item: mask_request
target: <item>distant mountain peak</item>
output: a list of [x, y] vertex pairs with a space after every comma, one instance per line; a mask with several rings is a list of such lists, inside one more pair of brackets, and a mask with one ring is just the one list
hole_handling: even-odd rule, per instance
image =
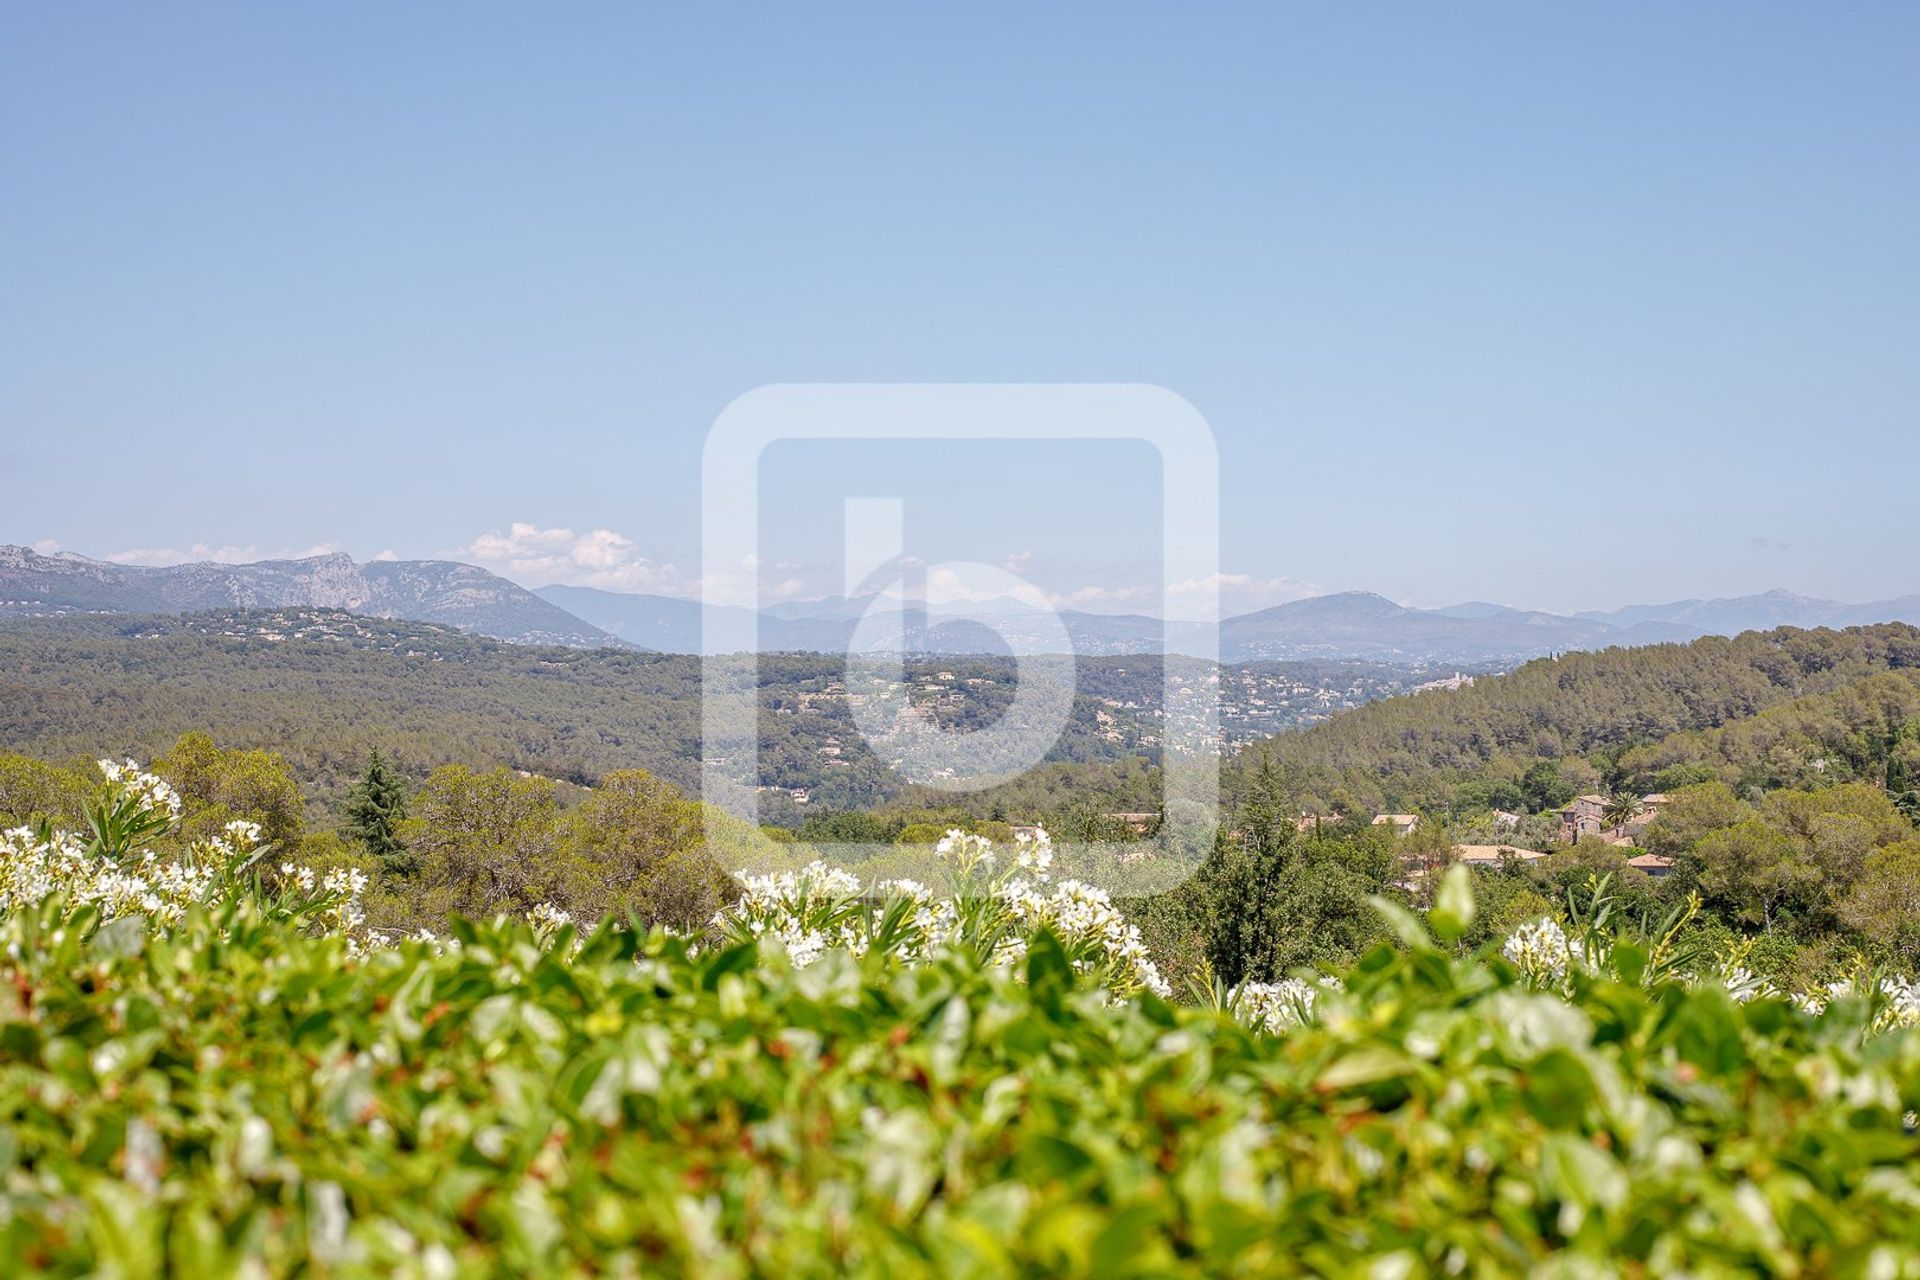
[[623, 644], [616, 638], [517, 585], [478, 567], [451, 561], [376, 561], [363, 566], [341, 551], [298, 559], [235, 564], [208, 562], [157, 567], [129, 566], [73, 555], [44, 555], [23, 546], [0, 546], [0, 615], [29, 616], [70, 613], [176, 614], [221, 609], [308, 607], [349, 610], [367, 616], [440, 624], [509, 641], [589, 647]]
[[1328, 616], [1390, 618], [1409, 613], [1404, 607], [1378, 593], [1363, 591], [1346, 591], [1278, 604], [1245, 617]]
[[[697, 600], [558, 586], [529, 591], [473, 564], [432, 560], [356, 562], [344, 552], [242, 565], [211, 563], [159, 567], [127, 566], [66, 552], [44, 554], [21, 545], [0, 545], [0, 617], [68, 613], [180, 613], [214, 609], [310, 607], [349, 610], [366, 616], [435, 623], [514, 642], [580, 646], [621, 645], [673, 652], [846, 652], [856, 639], [855, 623], [864, 613], [899, 607], [870, 595], [787, 602], [762, 608], [705, 607]], [[1431, 610], [1407, 608], [1376, 592], [1348, 591], [1293, 601], [1222, 621], [1217, 631], [1217, 653], [1228, 661], [1349, 659], [1486, 668], [1562, 651], [1664, 643], [1785, 626], [1834, 628], [1894, 621], [1920, 622], [1920, 594], [1856, 606], [1777, 589], [1727, 600], [1690, 599], [1568, 616], [1474, 600]], [[979, 606], [991, 628], [939, 626], [939, 611], [904, 610], [900, 633], [914, 651], [939, 652], [991, 642], [1022, 654], [1058, 651], [1060, 634], [1052, 619], [1009, 599]], [[1142, 616], [1067, 611], [1060, 614], [1074, 651], [1082, 656], [1215, 652], [1213, 627]]]

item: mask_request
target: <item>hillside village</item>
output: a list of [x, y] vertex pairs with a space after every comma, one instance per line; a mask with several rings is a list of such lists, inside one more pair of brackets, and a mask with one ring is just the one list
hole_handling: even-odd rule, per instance
[[[1626, 865], [1657, 879], [1671, 872], [1672, 860], [1638, 848], [1641, 837], [1670, 799], [1666, 794], [1655, 793], [1633, 798], [1584, 794], [1541, 817], [1553, 820], [1552, 847], [1571, 847], [1589, 839], [1627, 851]], [[1527, 822], [1526, 815], [1495, 809], [1489, 823], [1495, 830], [1517, 833], [1514, 840], [1454, 844], [1452, 860], [1472, 866], [1494, 866], [1512, 860], [1531, 862], [1551, 856], [1551, 849], [1533, 847], [1545, 841], [1522, 838], [1517, 834]], [[1390, 828], [1396, 836], [1406, 837], [1418, 829], [1422, 819], [1416, 814], [1382, 813], [1371, 818], [1372, 825]], [[1304, 813], [1298, 821], [1301, 830], [1308, 830], [1322, 819]]]

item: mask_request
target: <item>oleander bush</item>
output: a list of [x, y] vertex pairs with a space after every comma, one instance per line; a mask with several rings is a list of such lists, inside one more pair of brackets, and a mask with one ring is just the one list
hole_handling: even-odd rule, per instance
[[1337, 979], [1250, 987], [1191, 1005], [1161, 997], [1125, 968], [1089, 961], [1067, 925], [1039, 921], [1017, 950], [962, 927], [904, 956], [888, 939], [920, 900], [908, 891], [847, 917], [846, 895], [801, 899], [854, 933], [798, 947], [773, 884], [696, 939], [605, 924], [584, 933], [560, 915], [453, 925], [438, 938], [371, 940], [343, 920], [338, 901], [259, 860], [166, 914], [125, 909], [126, 897], [16, 896], [0, 910], [0, 1275], [717, 1275], [1920, 1275], [1920, 1036], [1890, 993], [1866, 981], [1816, 1005], [1683, 966], [1663, 943], [1596, 919], [1468, 956], [1454, 946], [1474, 912], [1467, 874], [1450, 876], [1426, 920], [1388, 909], [1397, 944], [1377, 946]]
[[240, 901], [150, 936], [45, 909], [7, 919], [0, 1015], [0, 1256], [12, 1274], [816, 1274], [1494, 1274], [1557, 1268], [1568, 1274], [1915, 1274], [1920, 1271], [1920, 1149], [1907, 1114], [1920, 1102], [1920, 1041], [1909, 1029], [1874, 1034], [1865, 1002], [1842, 998], [1817, 1015], [1768, 996], [1739, 1003], [1716, 985], [1577, 983], [1570, 997], [1536, 990], [1505, 960], [1381, 948], [1319, 998], [1317, 1016], [1277, 1037], [1146, 993], [1120, 1001], [1078, 976], [1064, 950], [1041, 933], [1015, 973], [960, 950], [912, 967], [835, 949], [798, 968], [776, 940], [700, 950], [666, 934], [461, 924], [448, 939], [363, 950]]

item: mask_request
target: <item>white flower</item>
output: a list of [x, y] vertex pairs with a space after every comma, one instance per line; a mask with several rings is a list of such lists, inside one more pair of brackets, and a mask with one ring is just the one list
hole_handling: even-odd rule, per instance
[[1518, 925], [1503, 945], [1501, 953], [1531, 981], [1540, 982], [1552, 981], [1557, 983], [1565, 978], [1573, 959], [1573, 952], [1566, 933], [1556, 921], [1545, 917]]
[[128, 759], [118, 763], [103, 758], [97, 763], [111, 790], [119, 793], [134, 801], [137, 807], [148, 813], [178, 820], [182, 809], [181, 797], [170, 785], [156, 776], [143, 771], [136, 761]]
[[1920, 987], [1911, 979], [1899, 976], [1889, 976], [1881, 980], [1880, 991], [1886, 1000], [1886, 1007], [1875, 1023], [1879, 1029], [1920, 1027]]
[[240, 819], [236, 819], [225, 824], [223, 831], [239, 849], [248, 849], [260, 844], [262, 837], [262, 829], [258, 823]]
[[1021, 846], [1016, 855], [1016, 864], [1020, 869], [1032, 871], [1040, 878], [1044, 878], [1051, 868], [1053, 861], [1051, 844], [1042, 832], [1038, 840], [1029, 841], [1023, 832]]
[[739, 874], [741, 898], [715, 916], [715, 926], [741, 938], [779, 937], [796, 964], [808, 964], [829, 947], [864, 956], [872, 947], [884, 922], [886, 952], [899, 963], [917, 965], [965, 937], [999, 965], [1010, 966], [1026, 955], [1028, 936], [1044, 927], [1059, 936], [1075, 965], [1122, 995], [1143, 989], [1166, 995], [1171, 990], [1149, 956], [1140, 934], [1101, 889], [1069, 881], [1049, 891], [1045, 883], [1052, 860], [1051, 843], [1043, 832], [1021, 843], [1014, 867], [1000, 874], [991, 840], [953, 828], [937, 844], [935, 852], [958, 868], [959, 895], [937, 896], [927, 886], [912, 880], [881, 881], [865, 896], [856, 877], [817, 861], [799, 871], [760, 875]]
[[[23, 828], [0, 833], [0, 915], [37, 906], [49, 898], [62, 897], [70, 911], [92, 906], [104, 921], [129, 916], [144, 916], [150, 929], [165, 930], [181, 923], [195, 904], [216, 903], [230, 882], [224, 871], [236, 858], [235, 846], [222, 836], [196, 843], [177, 855], [163, 856], [150, 848], [117, 858], [96, 855], [76, 834], [61, 832], [42, 840], [33, 831]], [[329, 872], [324, 891], [327, 897], [317, 918], [328, 928], [353, 937], [363, 921], [358, 901], [368, 885], [365, 874], [357, 870]], [[102, 761], [102, 772], [123, 796], [131, 795], [145, 808], [173, 814], [179, 799], [164, 783], [140, 772], [136, 763]], [[291, 908], [310, 903], [316, 894], [313, 870], [283, 863], [281, 897]], [[240, 841], [250, 839], [256, 824], [243, 822], [229, 825], [226, 831]]]
[[1247, 982], [1229, 991], [1226, 1006], [1235, 1018], [1252, 1029], [1272, 1033], [1279, 1033], [1312, 1021], [1320, 994], [1318, 987], [1296, 978], [1289, 978], [1277, 983]]
[[572, 926], [575, 922], [571, 914], [549, 902], [543, 901], [528, 911], [525, 916], [537, 933], [545, 937], [557, 932], [562, 928]]

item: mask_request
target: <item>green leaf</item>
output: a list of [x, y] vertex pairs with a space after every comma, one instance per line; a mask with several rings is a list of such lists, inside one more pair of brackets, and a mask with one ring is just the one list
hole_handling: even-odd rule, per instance
[[1556, 1128], [1573, 1128], [1581, 1123], [1596, 1096], [1593, 1078], [1586, 1064], [1574, 1053], [1565, 1049], [1552, 1049], [1541, 1055], [1527, 1072], [1522, 1097], [1528, 1111], [1543, 1123]]
[[1114, 1276], [1137, 1270], [1144, 1257], [1152, 1252], [1161, 1224], [1157, 1216], [1148, 1205], [1136, 1204], [1122, 1209], [1112, 1217], [1093, 1244], [1089, 1259], [1092, 1274], [1099, 1276]]
[[133, 957], [141, 953], [146, 943], [147, 923], [145, 916], [131, 915], [115, 919], [101, 926], [93, 935], [90, 941], [91, 948], [103, 957], [113, 959]]
[[1623, 938], [1614, 944], [1611, 953], [1612, 966], [1620, 981], [1629, 985], [1639, 985], [1646, 975], [1650, 959], [1649, 952], [1642, 944]]
[[1407, 1077], [1417, 1069], [1417, 1061], [1404, 1052], [1384, 1045], [1368, 1045], [1352, 1050], [1336, 1059], [1320, 1073], [1315, 1082], [1317, 1089], [1334, 1091]]
[[1447, 869], [1438, 890], [1429, 920], [1435, 934], [1445, 941], [1456, 941], [1466, 933], [1477, 914], [1471, 877], [1473, 873], [1465, 864], [1457, 863]]
[[751, 971], [759, 962], [759, 950], [756, 942], [748, 941], [717, 951], [707, 958], [702, 968], [701, 984], [704, 989], [710, 992], [717, 990], [723, 977]]
[[1432, 939], [1415, 915], [1404, 906], [1380, 895], [1372, 895], [1367, 902], [1382, 916], [1389, 928], [1404, 945], [1413, 950], [1431, 950], [1433, 946]]
[[1042, 929], [1030, 940], [1026, 963], [1028, 985], [1037, 1003], [1052, 1009], [1062, 997], [1072, 990], [1075, 978], [1071, 961], [1052, 930]]
[[1632, 1190], [1628, 1178], [1615, 1158], [1585, 1138], [1556, 1134], [1547, 1138], [1541, 1152], [1540, 1181], [1542, 1189], [1548, 1197], [1585, 1207], [1614, 1208], [1625, 1202]]

